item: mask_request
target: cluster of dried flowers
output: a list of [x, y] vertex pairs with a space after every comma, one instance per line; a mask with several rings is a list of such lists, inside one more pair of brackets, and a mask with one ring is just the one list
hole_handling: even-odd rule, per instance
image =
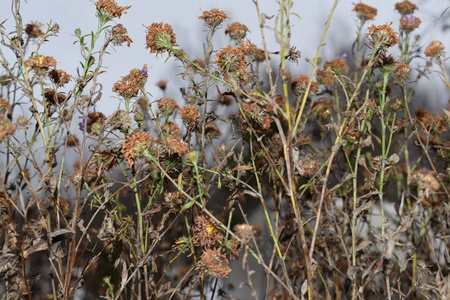
[[[289, 0], [282, 9], [283, 18], [276, 18], [276, 40], [281, 43], [280, 51], [269, 51], [264, 43], [261, 49], [251, 41], [249, 26], [231, 21], [227, 13], [215, 8], [198, 16], [209, 32], [203, 49], [205, 57], [192, 59], [177, 42], [173, 26], [158, 21], [145, 28], [145, 48], [157, 58], [166, 54], [183, 68], [180, 78], [186, 82], [179, 95], [166, 88], [170, 82], [162, 79], [156, 84], [165, 97], [156, 100], [146, 89], [148, 77], [152, 75], [147, 65], [132, 69], [112, 86], [118, 109], [108, 117], [101, 110], [103, 59], [110, 44], [131, 46], [133, 42], [123, 24], [112, 24], [114, 18], [121, 18], [132, 6], [120, 6], [113, 0], [96, 0], [99, 31], [85, 36], [76, 30], [83, 60], [76, 77], [57, 68], [56, 58], [30, 51], [31, 41], [42, 44], [57, 33], [59, 26], [34, 22], [23, 27], [24, 34], [11, 37], [0, 28], [2, 39], [21, 58], [16, 65], [0, 75], [0, 136], [6, 171], [0, 174], [0, 240], [4, 249], [0, 256], [0, 288], [11, 300], [40, 293], [40, 286], [52, 286], [54, 297], [72, 298], [84, 280], [86, 297], [159, 299], [172, 296], [205, 298], [209, 288], [221, 296], [232, 298], [230, 288], [215, 288], [241, 271], [231, 262], [240, 258], [252, 295], [257, 295], [260, 289], [273, 299], [300, 299], [308, 293], [309, 299], [348, 297], [369, 298], [385, 290], [389, 298], [450, 296], [441, 286], [450, 286], [450, 278], [442, 263], [448, 255], [450, 160], [449, 126], [450, 113], [433, 114], [421, 108], [411, 112], [415, 83], [438, 65], [443, 82], [449, 87], [444, 43], [435, 40], [422, 50], [419, 39], [411, 35], [420, 30], [421, 20], [414, 15], [419, 7], [407, 0], [392, 6], [400, 15], [398, 32], [391, 23], [374, 25], [378, 10], [361, 2], [353, 6], [360, 27], [351, 56], [344, 54], [328, 61], [305, 59], [314, 69], [304, 76], [302, 54], [290, 44]], [[252, 256], [265, 272], [267, 286], [261, 288], [253, 281]], [[215, 50], [214, 37], [221, 32], [230, 44]], [[419, 52], [427, 61], [426, 67], [415, 63]], [[253, 224], [249, 218], [261, 214], [261, 224]], [[106, 40], [101, 47], [96, 44], [104, 31]], [[31, 266], [43, 264], [36, 277]], [[271, 18], [262, 14], [261, 29]], [[388, 54], [398, 45], [401, 55]], [[39, 273], [45, 268], [51, 278]], [[276, 72], [268, 69], [278, 64]]]

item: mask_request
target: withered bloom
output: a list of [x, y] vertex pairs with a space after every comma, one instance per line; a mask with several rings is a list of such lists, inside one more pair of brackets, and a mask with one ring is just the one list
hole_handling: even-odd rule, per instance
[[316, 77], [318, 84], [327, 85], [332, 85], [334, 81], [334, 78], [332, 72], [328, 70], [317, 70], [316, 75]]
[[118, 24], [113, 27], [112, 26], [111, 32], [113, 40], [113, 44], [116, 45], [120, 45], [126, 42], [127, 42], [127, 46], [130, 47], [130, 44], [133, 42], [129, 36], [127, 31], [125, 27], [121, 24]]
[[119, 81], [115, 83], [112, 90], [120, 95], [125, 98], [135, 97], [138, 93], [141, 88], [146, 82], [148, 77], [147, 70], [147, 65], [144, 65], [142, 70], [138, 69], [132, 69], [129, 74], [123, 77]]
[[107, 118], [106, 117], [103, 113], [99, 112], [90, 112], [87, 117], [86, 119], [82, 116], [79, 118], [83, 120], [79, 123], [79, 127], [81, 131], [84, 131], [86, 127], [86, 129], [87, 133], [98, 134], [100, 134], [103, 126]]
[[168, 97], [165, 97], [157, 101], [157, 104], [160, 111], [167, 117], [171, 115], [172, 115], [175, 110], [176, 109], [180, 109], [180, 108], [176, 101], [172, 98]]
[[248, 71], [246, 66], [246, 62], [244, 58], [244, 54], [240, 48], [234, 48], [231, 46], [227, 46], [220, 51], [216, 55], [216, 60], [214, 61], [223, 75], [236, 74], [237, 76], [242, 75], [247, 75]]
[[95, 3], [97, 11], [99, 11], [108, 14], [110, 17], [115, 18], [119, 18], [124, 14], [125, 14], [128, 9], [132, 7], [130, 6], [126, 6], [122, 7], [117, 5], [117, 3], [113, 0], [100, 0]]
[[122, 152], [127, 163], [129, 167], [133, 166], [135, 164], [136, 160], [143, 157], [142, 149], [145, 149], [149, 147], [149, 143], [153, 140], [150, 133], [146, 132], [136, 132], [126, 139], [124, 144], [122, 147]]
[[[291, 89], [294, 94], [299, 97], [303, 96], [306, 91], [309, 81], [309, 77], [306, 75], [301, 75], [291, 80]], [[311, 91], [316, 91], [318, 86], [317, 82], [311, 82], [310, 92]]]
[[153, 23], [151, 26], [147, 27], [146, 40], [146, 48], [150, 49], [150, 53], [156, 53], [157, 56], [165, 52], [170, 52], [174, 46], [178, 46], [176, 42], [176, 36], [174, 32], [172, 27], [168, 24], [162, 22], [160, 23]]
[[349, 67], [346, 65], [346, 61], [345, 57], [339, 57], [329, 62], [326, 62], [324, 66], [324, 70], [330, 70], [334, 72], [335, 74], [340, 75], [344, 72], [348, 72], [349, 71]]
[[4, 114], [11, 109], [11, 105], [10, 105], [9, 101], [3, 98], [1, 98], [0, 101], [0, 114]]
[[42, 25], [41, 23], [33, 22], [31, 23], [26, 25], [25, 30], [25, 31], [31, 39], [32, 38], [36, 38], [41, 36], [45, 34], [44, 33], [41, 29]]
[[353, 11], [355, 11], [356, 12], [359, 19], [363, 22], [374, 19], [377, 14], [377, 9], [370, 6], [366, 5], [362, 3], [359, 3], [355, 5]]
[[68, 74], [64, 71], [59, 69], [52, 69], [49, 73], [50, 80], [58, 87], [61, 87], [68, 83], [71, 79], [72, 77], [73, 76]]
[[56, 67], [56, 61], [53, 57], [49, 56], [46, 56], [41, 55], [37, 56], [33, 56], [27, 59], [24, 63], [25, 67], [29, 67], [37, 69], [47, 70], [51, 67]]
[[178, 136], [174, 135], [167, 135], [165, 138], [165, 144], [167, 148], [167, 154], [172, 155], [176, 154], [176, 155], [181, 157], [182, 156], [188, 152], [188, 147], [187, 143], [183, 142]]
[[180, 113], [182, 120], [188, 123], [194, 123], [198, 122], [200, 118], [200, 114], [199, 110], [195, 108], [188, 105], [186, 105], [181, 108]]
[[194, 220], [195, 224], [193, 231], [194, 238], [193, 239], [193, 244], [199, 246], [207, 247], [208, 248], [212, 246], [217, 242], [222, 242], [223, 236], [219, 230], [212, 220], [208, 217], [201, 216], [197, 216]]
[[13, 134], [15, 133], [15, 127], [11, 121], [5, 116], [4, 115], [0, 115], [0, 141], [2, 141], [4, 139], [6, 135]]
[[59, 92], [59, 93], [52, 89], [45, 89], [44, 92], [44, 96], [48, 104], [55, 105], [59, 105], [63, 103], [67, 98], [63, 92]]
[[435, 40], [437, 41], [433, 41], [426, 47], [425, 51], [425, 55], [428, 57], [436, 57], [441, 56], [444, 52], [444, 48], [445, 48], [442, 42]]
[[237, 22], [230, 24], [225, 31], [225, 34], [229, 35], [231, 39], [232, 39], [238, 42], [245, 38], [247, 32], [249, 32], [249, 31], [248, 27], [238, 22]]
[[402, 83], [405, 83], [411, 71], [411, 67], [405, 64], [397, 64], [395, 69], [393, 73], [395, 79]]
[[221, 254], [220, 248], [215, 249], [207, 249], [202, 253], [201, 259], [197, 268], [200, 274], [205, 274], [213, 277], [220, 278], [224, 278], [228, 277], [229, 273], [231, 272], [231, 268], [229, 266], [229, 262], [225, 254]]
[[395, 8], [400, 14], [405, 15], [415, 13], [413, 12], [419, 8], [414, 4], [409, 1], [404, 1], [395, 4]]
[[224, 20], [229, 19], [229, 18], [225, 12], [218, 9], [213, 9], [209, 11], [203, 11], [203, 15], [198, 18], [202, 20], [203, 20], [206, 25], [213, 31], [219, 26], [221, 25]]
[[397, 44], [399, 41], [397, 34], [391, 27], [392, 22], [391, 24], [380, 25], [378, 26], [373, 25], [369, 28], [369, 32], [367, 36], [372, 43], [372, 44], [377, 50], [381, 48], [388, 48], [393, 46]]

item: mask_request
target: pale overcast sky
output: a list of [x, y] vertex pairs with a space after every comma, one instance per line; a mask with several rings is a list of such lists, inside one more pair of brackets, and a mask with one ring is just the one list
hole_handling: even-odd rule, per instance
[[[157, 58], [145, 49], [145, 26], [162, 21], [172, 25], [179, 45], [193, 58], [200, 57], [202, 53], [202, 45], [206, 33], [202, 21], [198, 19], [202, 10], [218, 8], [228, 13], [230, 17], [229, 23], [237, 21], [246, 24], [252, 32], [247, 36], [259, 47], [261, 41], [255, 8], [252, 0], [174, 0], [158, 1], [116, 0], [121, 6], [132, 5], [127, 14], [115, 21], [125, 26], [134, 42], [130, 48], [123, 46], [110, 49], [110, 55], [105, 56], [104, 65], [108, 67], [107, 72], [99, 81], [104, 84], [104, 98], [102, 102], [106, 104], [102, 109], [107, 115], [117, 107], [118, 102], [111, 91], [112, 84], [134, 68], [140, 68], [146, 63], [149, 67], [149, 78], [146, 88], [156, 100], [163, 95], [154, 84], [161, 79], [169, 79], [169, 95], [175, 98], [180, 97], [177, 93], [181, 79], [175, 75], [181, 72], [177, 67], [177, 63], [172, 59], [164, 63], [166, 56]], [[76, 28], [80, 28], [84, 34], [96, 29], [95, 6], [93, 1], [83, 0], [29, 0], [22, 2], [21, 14], [25, 23], [36, 21], [47, 24], [50, 20], [60, 25], [60, 34], [41, 49], [40, 54], [52, 56], [58, 61], [58, 67], [73, 75], [79, 65], [80, 57], [78, 45], [72, 45], [76, 39], [73, 34]], [[313, 58], [323, 31], [325, 21], [334, 0], [303, 1], [294, 1], [292, 12], [299, 13], [301, 20], [293, 16], [292, 42], [302, 53], [302, 61], [298, 65], [292, 64], [292, 75], [309, 74], [309, 65], [303, 58]], [[335, 53], [336, 49], [349, 48], [355, 37], [357, 18], [352, 9], [357, 0], [341, 0], [338, 5], [322, 53], [323, 60], [329, 60], [343, 53]], [[426, 46], [431, 40], [440, 39], [446, 46], [448, 55], [450, 51], [450, 29], [441, 32], [442, 24], [450, 25], [450, 12], [446, 10], [450, 4], [448, 0], [422, 0], [413, 2], [419, 6], [418, 16], [423, 21], [417, 32], [422, 36], [422, 45]], [[393, 10], [396, 1], [367, 0], [363, 3], [378, 8], [378, 15], [372, 23], [378, 25], [393, 21], [393, 27], [398, 28], [399, 14]], [[14, 31], [9, 0], [0, 0], [0, 20], [9, 19], [4, 25], [7, 32]], [[435, 93], [439, 106], [445, 106], [450, 93], [440, 83], [437, 88], [429, 92]], [[261, 11], [268, 15], [277, 14], [277, 4], [275, 0], [260, 0]], [[227, 42], [226, 37], [219, 30], [215, 42], [216, 47], [225, 46]], [[266, 29], [270, 50], [277, 50], [273, 33]], [[268, 21], [267, 25], [272, 26], [274, 19]], [[222, 31], [226, 28], [224, 24]]]

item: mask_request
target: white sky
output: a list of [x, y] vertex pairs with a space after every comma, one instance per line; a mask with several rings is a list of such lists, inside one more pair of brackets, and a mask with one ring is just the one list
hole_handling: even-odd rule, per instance
[[[120, 104], [111, 91], [113, 83], [125, 75], [133, 68], [140, 68], [146, 63], [149, 67], [149, 78], [146, 88], [156, 100], [162, 96], [160, 90], [154, 84], [161, 79], [169, 80], [168, 96], [179, 98], [178, 88], [182, 85], [177, 62], [172, 59], [165, 63], [166, 55], [157, 59], [154, 54], [149, 54], [145, 47], [145, 29], [143, 25], [148, 26], [155, 22], [165, 22], [172, 25], [176, 34], [178, 44], [193, 58], [200, 57], [202, 53], [202, 44], [205, 40], [206, 33], [202, 21], [198, 19], [202, 10], [218, 8], [228, 13], [230, 17], [229, 23], [237, 21], [246, 24], [252, 32], [247, 36], [259, 47], [261, 40], [256, 11], [252, 0], [175, 0], [157, 1], [117, 0], [118, 4], [123, 6], [132, 5], [131, 9], [117, 21], [125, 26], [134, 42], [130, 48], [123, 46], [110, 49], [110, 54], [104, 58], [104, 65], [108, 67], [107, 72], [99, 80], [104, 86], [103, 107], [97, 107], [108, 115]], [[21, 13], [25, 24], [34, 21], [47, 24], [50, 20], [60, 25], [60, 34], [41, 49], [40, 54], [54, 57], [58, 63], [58, 67], [75, 76], [80, 59], [79, 46], [72, 44], [76, 39], [73, 33], [76, 28], [80, 28], [84, 34], [96, 29], [95, 6], [93, 1], [83, 0], [30, 0], [22, 2]], [[302, 62], [291, 66], [292, 75], [309, 74], [309, 65], [303, 58], [313, 58], [323, 31], [325, 21], [334, 0], [303, 0], [294, 2], [292, 12], [298, 13], [302, 19], [292, 17], [293, 24], [291, 44], [302, 52]], [[323, 60], [330, 60], [342, 54], [333, 52], [351, 45], [355, 37], [357, 20], [352, 8], [357, 1], [341, 0], [338, 5], [322, 53]], [[450, 53], [450, 29], [443, 33], [439, 28], [444, 23], [450, 24], [450, 9], [442, 16], [450, 2], [446, 0], [423, 0], [414, 2], [419, 6], [418, 17], [423, 21], [417, 32], [422, 36], [421, 44], [425, 46], [432, 40], [438, 39], [443, 42]], [[363, 2], [377, 8], [379, 13], [373, 24], [380, 25], [394, 20], [393, 28], [398, 28], [399, 14], [394, 11], [394, 4], [398, 1], [378, 0], [367, 0]], [[4, 25], [7, 32], [14, 31], [9, 0], [0, 0], [0, 20], [9, 19]], [[445, 106], [450, 94], [441, 83], [429, 92], [434, 93], [439, 106]], [[278, 7], [275, 0], [260, 0], [261, 11], [271, 16], [277, 13]], [[223, 33], [225, 26], [216, 35], [215, 45], [216, 49], [227, 44], [227, 39]], [[266, 29], [270, 50], [278, 50], [273, 33]], [[273, 26], [274, 19], [266, 21], [268, 26]]]

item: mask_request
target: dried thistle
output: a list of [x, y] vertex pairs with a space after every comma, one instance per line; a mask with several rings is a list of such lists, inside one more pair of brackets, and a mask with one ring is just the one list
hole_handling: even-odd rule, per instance
[[220, 248], [213, 249], [205, 249], [198, 264], [197, 269], [199, 273], [203, 275], [207, 275], [218, 278], [224, 278], [228, 277], [229, 273], [231, 273], [231, 269], [229, 266], [229, 262], [225, 254], [222, 254]]
[[214, 246], [217, 242], [221, 242], [223, 239], [223, 237], [219, 230], [213, 221], [208, 217], [200, 216], [196, 216], [194, 220], [195, 224], [193, 231], [194, 236], [193, 241], [194, 245], [206, 247], [208, 248]]
[[425, 50], [425, 54], [427, 57], [431, 57], [433, 58], [442, 56], [444, 54], [444, 50], [445, 48], [442, 42], [436, 40], [431, 42], [430, 43], [426, 48]]
[[47, 70], [51, 67], [56, 67], [56, 61], [53, 57], [40, 55], [38, 56], [33, 56], [27, 59], [24, 63], [25, 67], [30, 67], [34, 69], [38, 69]]
[[180, 113], [182, 120], [188, 123], [196, 123], [198, 122], [200, 118], [200, 114], [199, 110], [189, 105], [186, 105], [181, 108]]
[[7, 135], [14, 134], [15, 132], [15, 127], [11, 121], [4, 115], [0, 115], [0, 141], [2, 141], [5, 137]]
[[41, 26], [42, 28], [43, 24], [37, 22], [33, 22], [31, 23], [26, 25], [25, 30], [25, 31], [31, 39], [32, 38], [36, 38], [41, 36], [45, 34], [44, 33], [41, 29]]
[[58, 69], [53, 69], [49, 72], [49, 76], [51, 80], [57, 87], [61, 87], [68, 83], [72, 78], [72, 75], [67, 74], [65, 71]]

